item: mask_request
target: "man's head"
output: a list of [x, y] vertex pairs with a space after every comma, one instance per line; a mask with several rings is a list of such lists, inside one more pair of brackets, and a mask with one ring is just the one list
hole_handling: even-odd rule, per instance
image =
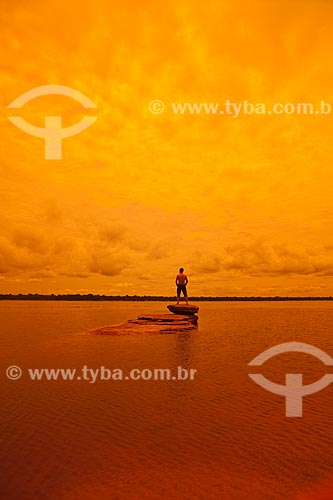
[[182, 274], [184, 272], [184, 268], [181, 267], [179, 270], [180, 273]]

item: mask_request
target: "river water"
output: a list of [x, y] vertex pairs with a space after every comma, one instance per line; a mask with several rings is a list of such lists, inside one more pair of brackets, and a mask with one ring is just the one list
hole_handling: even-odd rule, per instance
[[[71, 302], [1, 301], [0, 305], [1, 327], [0, 357], [2, 369], [1, 384], [2, 405], [1, 418], [1, 496], [7, 500], [61, 499], [164, 500], [267, 500], [272, 499], [315, 500], [333, 498], [333, 384], [303, 399], [303, 417], [285, 417], [285, 398], [265, 390], [249, 378], [248, 373], [261, 373], [274, 382], [284, 385], [286, 373], [303, 373], [303, 384], [312, 383], [333, 369], [312, 356], [302, 353], [285, 353], [270, 359], [261, 367], [249, 367], [248, 363], [264, 350], [281, 343], [295, 341], [311, 344], [333, 356], [333, 302], [300, 302], [226, 303], [200, 302], [198, 329], [190, 332], [166, 335], [134, 336], [100, 336], [85, 333], [102, 326], [121, 323], [142, 313], [166, 312], [166, 302]], [[121, 370], [127, 374], [133, 369], [168, 369], [175, 375], [179, 367], [196, 370], [194, 380], [102, 380], [97, 377], [94, 383], [81, 376], [83, 366], [96, 370], [102, 367]], [[36, 368], [76, 369], [80, 377], [73, 380], [32, 380], [27, 370]], [[6, 368], [13, 365], [20, 367], [23, 375], [15, 381], [5, 376]]]

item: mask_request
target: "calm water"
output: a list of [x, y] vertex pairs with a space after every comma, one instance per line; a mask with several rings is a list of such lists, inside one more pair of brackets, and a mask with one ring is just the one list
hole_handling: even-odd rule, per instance
[[[306, 354], [284, 354], [272, 359], [259, 369], [249, 369], [248, 362], [267, 348], [283, 342], [298, 341], [312, 344], [333, 355], [333, 303], [324, 302], [260, 303], [200, 303], [198, 330], [188, 333], [168, 335], [112, 337], [87, 335], [88, 330], [109, 324], [117, 324], [144, 312], [166, 312], [166, 303], [0, 302], [1, 328], [0, 356], [2, 369], [1, 384], [2, 405], [1, 446], [1, 496], [6, 499], [49, 499], [178, 500], [243, 499], [254, 500], [269, 499], [320, 500], [333, 498], [333, 385], [303, 400], [303, 418], [285, 418], [284, 413], [284, 398], [268, 392], [256, 385], [248, 376], [248, 372], [259, 372], [279, 383], [284, 383], [285, 373], [303, 373], [304, 384], [313, 382], [332, 369]], [[27, 368], [81, 368], [84, 364], [93, 369], [102, 366], [127, 370], [134, 368], [196, 368], [195, 381], [97, 381], [93, 384], [83, 381], [30, 381]], [[4, 372], [8, 365], [19, 365], [23, 370], [22, 379], [15, 381], [6, 380]]]

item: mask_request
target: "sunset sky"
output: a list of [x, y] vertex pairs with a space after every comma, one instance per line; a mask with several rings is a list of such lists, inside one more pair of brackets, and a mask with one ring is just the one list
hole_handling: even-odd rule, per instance
[[[332, 115], [242, 115], [237, 118], [223, 115], [174, 115], [171, 102], [225, 102], [284, 103], [311, 102], [316, 106], [323, 100], [333, 105], [332, 27], [333, 5], [330, 1], [251, 2], [207, 0], [159, 1], [59, 0], [51, 4], [40, 0], [1, 0], [0, 33], [1, 134], [0, 293], [82, 293], [174, 295], [174, 278], [181, 265], [189, 275], [189, 295], [333, 295], [333, 139]], [[98, 116], [94, 124], [78, 135], [62, 140], [62, 160], [44, 159], [45, 140], [24, 133], [7, 119], [16, 114], [43, 128], [45, 116], [63, 116], [63, 127], [76, 124], [83, 116]], [[65, 85], [83, 93], [97, 105], [97, 110], [87, 110], [67, 96], [47, 96], [36, 98], [19, 110], [8, 109], [8, 104], [25, 92], [45, 84]], [[149, 112], [149, 103], [157, 98], [165, 103], [165, 111], [159, 115]]]

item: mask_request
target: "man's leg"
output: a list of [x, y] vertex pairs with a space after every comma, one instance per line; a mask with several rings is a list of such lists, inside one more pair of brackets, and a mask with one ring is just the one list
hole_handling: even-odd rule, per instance
[[187, 306], [188, 304], [188, 299], [186, 285], [185, 285], [183, 290], [184, 296], [186, 303]]
[[178, 286], [177, 288], [177, 305], [179, 305], [180, 297], [180, 290]]

